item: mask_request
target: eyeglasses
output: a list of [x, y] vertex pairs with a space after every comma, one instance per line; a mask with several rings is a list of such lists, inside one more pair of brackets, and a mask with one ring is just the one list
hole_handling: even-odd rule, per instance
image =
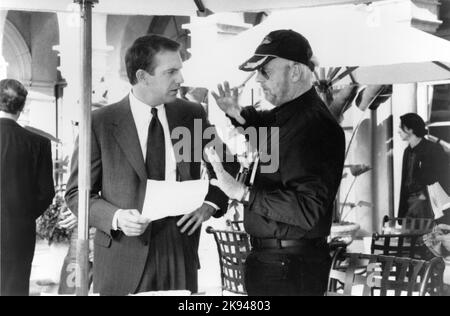
[[[258, 74], [260, 74], [267, 80], [269, 79], [272, 74], [272, 71], [266, 69], [266, 66], [263, 66], [257, 69]], [[293, 65], [289, 65], [289, 67], [293, 67], [294, 64], [295, 65], [299, 63], [294, 63]]]
[[262, 67], [258, 69], [257, 70], [258, 74], [261, 74], [267, 81], [270, 77], [270, 72], [269, 72], [264, 68], [266, 67]]

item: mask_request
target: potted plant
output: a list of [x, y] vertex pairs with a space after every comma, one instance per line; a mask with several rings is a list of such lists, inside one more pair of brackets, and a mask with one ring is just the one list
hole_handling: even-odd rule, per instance
[[[316, 87], [320, 96], [328, 107], [335, 118], [340, 124], [343, 121], [345, 112], [355, 103], [362, 113], [360, 119], [354, 128], [345, 153], [345, 159], [346, 161], [355, 136], [365, 117], [365, 112], [367, 109], [376, 110], [380, 105], [388, 100], [392, 94], [392, 86], [388, 85], [370, 85], [362, 88], [356, 81], [352, 74], [352, 69], [343, 70], [342, 73], [340, 68], [330, 69], [327, 76], [322, 78], [316, 73]], [[346, 221], [346, 219], [351, 210], [355, 209], [362, 206], [372, 206], [370, 202], [363, 201], [348, 203], [348, 198], [354, 185], [359, 177], [363, 174], [371, 170], [370, 166], [358, 164], [344, 166], [350, 170], [350, 173], [354, 178], [347, 192], [343, 203], [339, 203], [339, 192], [335, 204], [335, 209], [332, 227], [330, 236], [331, 240], [336, 239], [347, 244], [351, 243], [356, 233], [360, 228], [359, 224]], [[351, 80], [351, 84], [338, 89], [333, 86], [345, 76], [349, 76]], [[343, 179], [347, 177], [349, 173], [344, 173]], [[322, 76], [325, 76], [325, 72], [321, 72]], [[350, 211], [346, 211], [350, 206]]]
[[[347, 216], [349, 215], [351, 210], [355, 209], [362, 206], [371, 207], [372, 205], [371, 203], [364, 201], [360, 201], [356, 203], [348, 203], [348, 198], [351, 192], [353, 187], [357, 180], [359, 176], [371, 170], [370, 166], [362, 164], [356, 165], [346, 165], [345, 168], [349, 168], [350, 173], [353, 177], [353, 181], [349, 187], [344, 200], [343, 203], [338, 203], [335, 214], [332, 227], [330, 236], [331, 240], [338, 240], [343, 242], [349, 244], [354, 240], [355, 235], [360, 228], [360, 225], [356, 223], [346, 221]], [[350, 207], [350, 211], [345, 212], [349, 206]], [[343, 178], [347, 177], [347, 173], [344, 174]]]
[[38, 256], [37, 261], [39, 272], [39, 278], [35, 284], [40, 287], [38, 291], [48, 291], [59, 284], [59, 274], [65, 256], [69, 247], [73, 229], [64, 229], [58, 223], [67, 216], [67, 207], [64, 198], [65, 185], [59, 183], [62, 183], [62, 176], [66, 171], [68, 164], [68, 159], [54, 160], [54, 177], [56, 181], [55, 189], [56, 193], [52, 203], [48, 208], [36, 221], [36, 231], [38, 242]]
[[36, 232], [39, 239], [47, 241], [49, 246], [55, 243], [69, 243], [72, 231], [64, 229], [58, 226], [58, 222], [62, 219], [62, 214], [67, 207], [65, 203], [64, 199], [62, 195], [59, 194], [55, 196], [54, 201], [44, 213], [43, 215], [38, 218], [37, 223], [37, 227]]
[[72, 234], [72, 230], [68, 230], [61, 227], [58, 224], [64, 217], [63, 213], [68, 209], [64, 199], [65, 188], [65, 184], [62, 184], [62, 178], [65, 173], [67, 173], [67, 169], [69, 164], [69, 159], [67, 155], [65, 158], [57, 160], [53, 162], [54, 177], [56, 181], [55, 190], [56, 194], [52, 204], [49, 207], [37, 220], [37, 238], [48, 241], [48, 245], [52, 245], [54, 243], [68, 243]]

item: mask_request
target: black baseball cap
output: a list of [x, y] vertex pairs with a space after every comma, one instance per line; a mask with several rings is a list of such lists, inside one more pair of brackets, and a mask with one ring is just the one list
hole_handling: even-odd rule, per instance
[[268, 34], [257, 48], [253, 56], [240, 66], [239, 69], [245, 71], [253, 71], [260, 68], [275, 58], [282, 58], [301, 63], [307, 66], [311, 69], [315, 69], [311, 60], [313, 53], [312, 49], [307, 39], [300, 34], [292, 30], [276, 30]]

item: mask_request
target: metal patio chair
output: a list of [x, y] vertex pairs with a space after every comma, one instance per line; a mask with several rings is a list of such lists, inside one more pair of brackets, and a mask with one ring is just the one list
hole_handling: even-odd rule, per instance
[[443, 274], [445, 267], [443, 260], [440, 258], [434, 258], [429, 261], [380, 255], [375, 255], [348, 253], [339, 250], [334, 256], [329, 277], [327, 296], [420, 296], [431, 295], [433, 296], [442, 294], [443, 280]]
[[211, 227], [207, 227], [206, 232], [213, 235], [216, 243], [218, 252], [221, 272], [222, 293], [226, 291], [237, 294], [245, 295], [247, 294], [244, 282], [244, 266], [246, 258], [251, 251], [250, 238], [248, 234], [242, 231], [230, 230], [216, 230]]

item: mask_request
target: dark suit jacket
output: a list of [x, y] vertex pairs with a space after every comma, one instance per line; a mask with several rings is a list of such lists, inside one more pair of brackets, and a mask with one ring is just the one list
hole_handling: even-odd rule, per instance
[[[119, 209], [135, 209], [142, 211], [145, 195], [147, 177], [144, 160], [130, 106], [128, 96], [120, 102], [93, 112], [92, 122], [91, 183], [92, 187], [90, 202], [90, 225], [96, 227], [94, 267], [94, 290], [106, 295], [125, 295], [136, 291], [146, 263], [149, 248], [139, 237], [128, 237], [120, 232], [112, 231], [112, 222], [115, 212]], [[186, 127], [194, 135], [194, 119], [201, 119], [203, 130], [209, 126], [203, 106], [177, 99], [174, 103], [166, 104], [166, 111], [170, 132], [176, 127]], [[69, 207], [73, 212], [78, 212], [78, 146], [72, 158], [72, 169], [66, 193], [66, 199]], [[200, 179], [201, 162], [177, 162], [177, 173], [181, 181]], [[216, 187], [210, 186], [206, 200], [214, 203], [222, 209], [214, 216], [221, 216], [227, 207], [228, 198]], [[188, 249], [193, 251], [191, 257], [194, 261], [188, 264], [198, 266], [198, 258], [197, 254], [200, 230], [190, 237], [185, 234], [183, 244], [189, 245]], [[192, 148], [203, 149], [206, 141], [192, 141]]]
[[[427, 186], [439, 182], [443, 188], [449, 195], [449, 161], [447, 156], [441, 146], [425, 139], [424, 138], [414, 150], [418, 157], [419, 166], [416, 172], [413, 176], [418, 183]], [[405, 153], [408, 148], [407, 146], [403, 155], [402, 176], [398, 217], [405, 217], [408, 211], [408, 193], [405, 186], [406, 182], [407, 161]], [[426, 189], [425, 193], [428, 197], [428, 192]]]
[[55, 193], [53, 180], [51, 148], [50, 141], [23, 128], [14, 121], [9, 119], [0, 119], [0, 151], [1, 161], [0, 176], [1, 180], [0, 191], [1, 253], [0, 252], [2, 273], [1, 277], [2, 287], [2, 292], [17, 288], [17, 284], [28, 283], [35, 244], [35, 221], [47, 208], [51, 203]]

